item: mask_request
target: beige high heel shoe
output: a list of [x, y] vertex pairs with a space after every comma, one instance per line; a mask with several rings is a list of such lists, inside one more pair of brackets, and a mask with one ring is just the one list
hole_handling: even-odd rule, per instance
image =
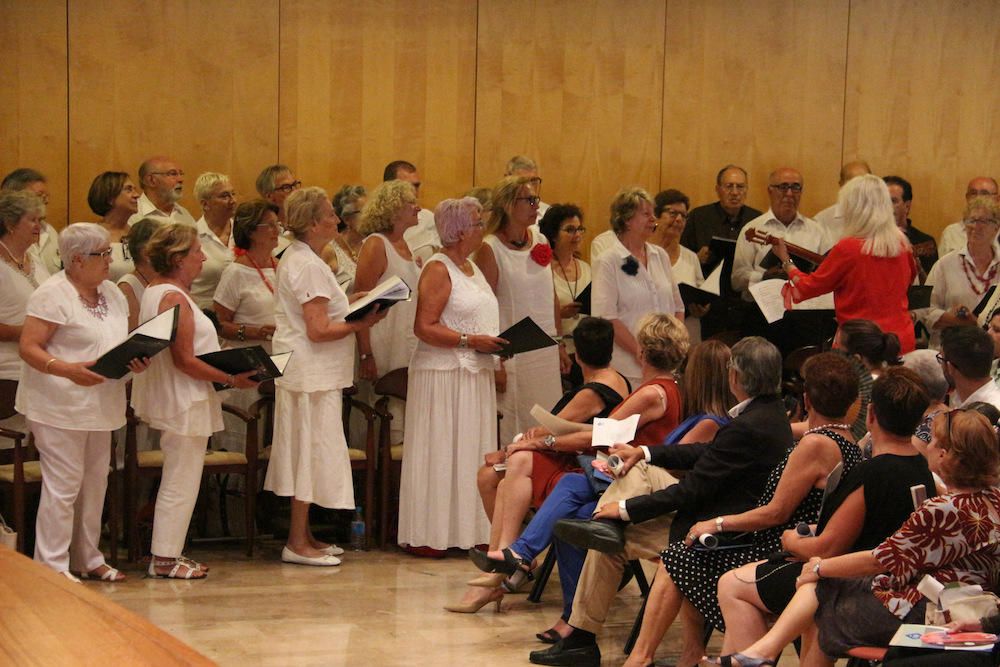
[[501, 585], [505, 578], [504, 573], [485, 573], [466, 582], [467, 585], [476, 587], [491, 588], [497, 588]]
[[501, 612], [501, 604], [503, 597], [503, 591], [496, 587], [485, 599], [475, 600], [468, 602], [461, 602], [445, 606], [444, 609], [450, 612], [457, 613], [465, 613], [469, 614], [478, 612], [481, 608], [494, 601], [496, 605], [496, 612]]

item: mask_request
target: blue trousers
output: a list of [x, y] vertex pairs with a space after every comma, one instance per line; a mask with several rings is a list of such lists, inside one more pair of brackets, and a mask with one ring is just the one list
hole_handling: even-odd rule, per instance
[[586, 476], [581, 473], [570, 473], [563, 476], [535, 514], [519, 538], [510, 545], [511, 550], [527, 561], [531, 561], [550, 544], [555, 549], [564, 604], [563, 620], [569, 619], [577, 586], [586, 555], [586, 550], [553, 539], [553, 527], [560, 519], [590, 519], [596, 506], [598, 498]]

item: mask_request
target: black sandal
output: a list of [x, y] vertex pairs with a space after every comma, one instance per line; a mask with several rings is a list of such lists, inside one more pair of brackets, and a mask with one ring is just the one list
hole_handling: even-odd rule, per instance
[[541, 642], [545, 644], [555, 644], [563, 638], [553, 627], [540, 633], [536, 633], [536, 638]]
[[519, 570], [523, 571], [529, 580], [533, 580], [533, 575], [530, 571], [530, 564], [523, 559], [514, 555], [508, 547], [502, 550], [504, 560], [492, 559], [486, 553], [474, 548], [469, 550], [468, 554], [475, 566], [483, 572], [492, 573], [503, 573], [509, 577]]

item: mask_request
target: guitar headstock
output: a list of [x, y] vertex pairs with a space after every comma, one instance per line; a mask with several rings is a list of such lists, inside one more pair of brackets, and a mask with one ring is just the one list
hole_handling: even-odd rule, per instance
[[748, 242], [763, 245], [775, 245], [777, 238], [758, 229], [750, 228], [744, 232], [745, 237]]

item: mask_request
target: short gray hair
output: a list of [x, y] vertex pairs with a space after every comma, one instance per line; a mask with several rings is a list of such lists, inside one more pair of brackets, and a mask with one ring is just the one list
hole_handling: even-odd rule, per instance
[[782, 358], [778, 349], [770, 342], [758, 335], [744, 338], [734, 345], [731, 352], [731, 364], [738, 374], [738, 383], [750, 397], [778, 394], [780, 389], [782, 366]]
[[504, 175], [509, 176], [514, 175], [518, 172], [538, 172], [537, 163], [529, 157], [524, 155], [515, 155], [507, 162]]
[[36, 212], [40, 217], [45, 215], [45, 206], [42, 199], [32, 191], [26, 190], [5, 190], [0, 193], [0, 238], [8, 233], [9, 229], [18, 223], [25, 214]]
[[942, 365], [937, 360], [937, 351], [928, 349], [910, 351], [902, 357], [903, 366], [913, 371], [920, 379], [931, 399], [939, 402], [943, 400], [949, 389], [949, 385], [944, 375]]
[[214, 190], [223, 183], [227, 183], [231, 184], [231, 180], [227, 175], [216, 172], [206, 172], [197, 177], [194, 187], [194, 193], [197, 201], [202, 202], [210, 198]]
[[264, 168], [256, 180], [256, 188], [261, 197], [265, 197], [275, 191], [275, 181], [280, 175], [291, 174], [291, 169], [287, 166], [283, 164], [275, 164]]
[[69, 267], [74, 259], [78, 256], [96, 251], [109, 242], [108, 232], [100, 225], [95, 223], [80, 222], [71, 224], [61, 231], [58, 238], [59, 253], [64, 267]]
[[284, 227], [300, 240], [304, 238], [312, 225], [319, 218], [319, 212], [323, 202], [328, 200], [328, 196], [325, 190], [315, 185], [297, 190], [291, 193], [285, 201], [286, 221]]

